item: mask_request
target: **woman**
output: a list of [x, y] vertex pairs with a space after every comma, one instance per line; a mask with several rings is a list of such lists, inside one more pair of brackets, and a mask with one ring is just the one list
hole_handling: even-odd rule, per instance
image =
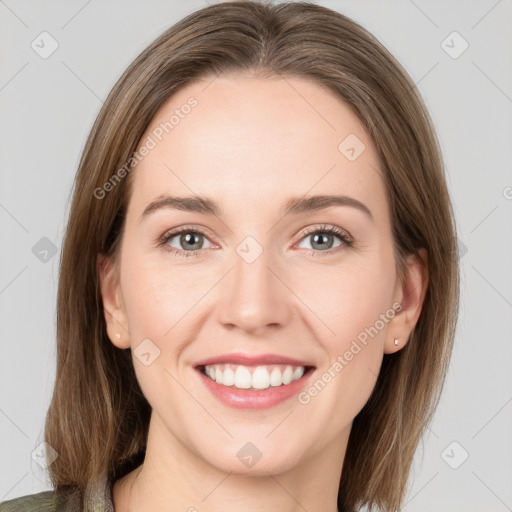
[[353, 511], [365, 505], [400, 510], [415, 449], [438, 403], [450, 357], [455, 331], [459, 283], [454, 219], [438, 144], [428, 113], [407, 73], [371, 34], [341, 14], [311, 3], [266, 4], [245, 1], [214, 4], [191, 14], [162, 34], [131, 64], [110, 93], [92, 129], [80, 162], [62, 254], [58, 296], [57, 377], [45, 427], [45, 440], [59, 456], [48, 466], [55, 489], [1, 503], [0, 510], [152, 510], [263, 510]]

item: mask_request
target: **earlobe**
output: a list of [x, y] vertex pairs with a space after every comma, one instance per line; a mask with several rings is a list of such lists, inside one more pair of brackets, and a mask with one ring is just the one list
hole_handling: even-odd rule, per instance
[[388, 339], [386, 339], [384, 353], [392, 353], [396, 352], [405, 346], [419, 319], [422, 309], [428, 286], [428, 256], [426, 250], [422, 248], [415, 254], [407, 257], [406, 268], [406, 273], [404, 281], [399, 290], [400, 295], [397, 299], [401, 304], [401, 309], [396, 314], [388, 330]]
[[408, 339], [402, 339], [398, 336], [394, 336], [392, 332], [388, 334], [388, 338], [385, 343], [384, 350], [384, 354], [389, 354], [397, 352], [403, 348], [407, 343]]
[[107, 334], [114, 345], [119, 348], [125, 349], [130, 347], [129, 332], [122, 300], [117, 268], [111, 259], [103, 254], [98, 254], [97, 261], [97, 270], [107, 330]]

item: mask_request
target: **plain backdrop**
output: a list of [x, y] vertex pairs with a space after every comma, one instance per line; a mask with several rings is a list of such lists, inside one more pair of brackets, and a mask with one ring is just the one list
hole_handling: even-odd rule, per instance
[[[427, 103], [440, 139], [458, 224], [462, 274], [461, 309], [455, 349], [441, 404], [417, 452], [404, 511], [497, 512], [512, 510], [512, 232], [511, 228], [512, 198], [512, 1], [339, 0], [316, 2], [344, 13], [370, 30], [406, 68]], [[102, 103], [114, 83], [137, 54], [159, 34], [187, 14], [207, 4], [204, 0], [184, 1], [28, 1], [0, 0], [0, 163], [1, 175], [0, 198], [1, 249], [0, 282], [0, 501], [52, 488], [46, 470], [36, 462], [43, 437], [44, 418], [51, 396], [55, 372], [55, 308], [59, 258], [71, 187], [83, 144]]]

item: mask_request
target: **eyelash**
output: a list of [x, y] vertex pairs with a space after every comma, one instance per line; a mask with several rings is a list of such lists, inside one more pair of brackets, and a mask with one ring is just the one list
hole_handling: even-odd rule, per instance
[[[336, 235], [341, 241], [341, 245], [335, 248], [324, 251], [319, 251], [312, 249], [308, 250], [314, 254], [325, 255], [332, 255], [333, 252], [338, 252], [343, 245], [347, 248], [352, 247], [353, 243], [354, 243], [350, 236], [343, 230], [335, 226], [323, 225], [310, 228], [303, 234], [299, 241], [300, 242], [309, 235], [319, 233]], [[192, 228], [187, 226], [184, 226], [173, 231], [167, 232], [158, 239], [158, 246], [162, 248], [165, 251], [182, 257], [199, 256], [200, 251], [186, 251], [167, 246], [167, 243], [173, 238], [182, 233], [192, 233], [207, 236], [204, 232]]]

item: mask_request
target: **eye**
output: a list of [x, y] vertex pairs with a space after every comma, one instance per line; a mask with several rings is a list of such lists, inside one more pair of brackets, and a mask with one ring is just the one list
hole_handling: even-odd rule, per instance
[[322, 225], [324, 226], [310, 228], [305, 234], [301, 240], [311, 240], [311, 248], [314, 252], [318, 252], [331, 254], [339, 251], [332, 251], [333, 245], [333, 239], [337, 238], [341, 242], [333, 248], [342, 247], [351, 247], [353, 244], [353, 240], [347, 232], [336, 226], [330, 226]]
[[[164, 234], [158, 241], [158, 245], [166, 251], [183, 257], [200, 256], [200, 249], [209, 248], [214, 246], [204, 247], [204, 240], [208, 240], [206, 234], [200, 230], [194, 229], [188, 226], [184, 226]], [[346, 248], [353, 246], [353, 240], [347, 232], [336, 226], [329, 226], [323, 225], [310, 228], [302, 236], [301, 241], [311, 239], [311, 250], [313, 254], [318, 253], [324, 253], [331, 254], [339, 250], [331, 250], [340, 247]], [[179, 247], [175, 247], [169, 243], [175, 239]], [[333, 245], [333, 238], [339, 240], [339, 245]]]
[[[206, 236], [203, 232], [185, 226], [164, 234], [159, 240], [158, 243], [165, 251], [177, 254], [186, 257], [193, 256], [197, 256], [199, 249], [205, 248], [202, 240], [207, 239]], [[174, 247], [174, 246], [168, 244], [176, 238], [177, 242], [183, 249]]]

